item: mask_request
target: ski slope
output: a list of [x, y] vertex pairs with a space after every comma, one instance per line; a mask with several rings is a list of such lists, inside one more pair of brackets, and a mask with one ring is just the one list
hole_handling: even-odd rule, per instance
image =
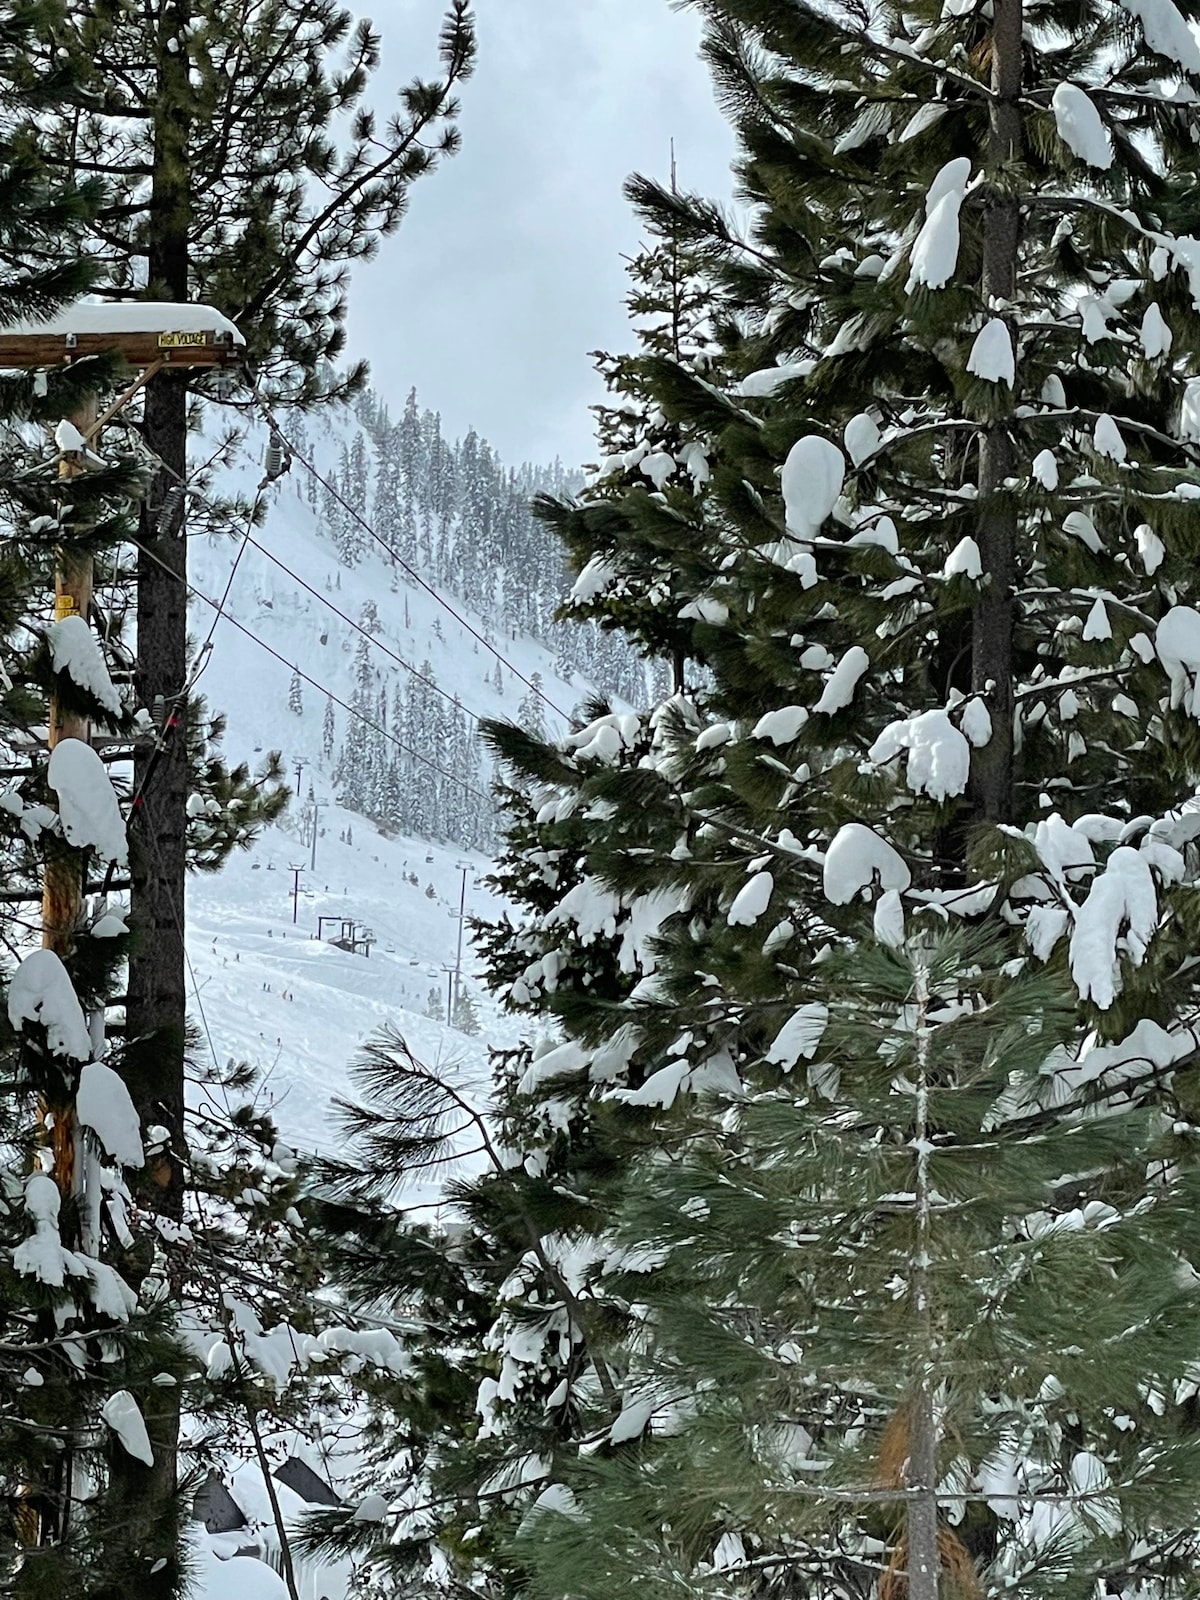
[[[227, 716], [226, 755], [256, 765], [270, 749], [281, 749], [291, 784], [320, 805], [315, 870], [300, 804], [219, 874], [192, 877], [188, 892], [188, 948], [194, 976], [196, 1020], [205, 1025], [218, 1063], [248, 1060], [264, 1073], [262, 1092], [288, 1141], [315, 1149], [330, 1139], [329, 1099], [348, 1090], [347, 1071], [358, 1045], [386, 1021], [399, 1028], [421, 1059], [460, 1070], [464, 1082], [483, 1087], [488, 1044], [512, 1043], [515, 1031], [476, 981], [469, 933], [463, 937], [462, 985], [478, 1012], [481, 1032], [471, 1038], [445, 1023], [448, 974], [458, 955], [462, 870], [466, 867], [466, 918], [495, 911], [483, 880], [490, 863], [478, 854], [414, 837], [386, 837], [369, 821], [338, 806], [333, 757], [323, 755], [324, 694], [303, 681], [299, 714], [288, 708], [293, 666], [348, 706], [355, 692], [354, 657], [361, 635], [340, 616], [357, 620], [369, 600], [378, 608], [380, 643], [410, 664], [430, 663], [439, 686], [475, 715], [512, 719], [534, 673], [540, 673], [547, 699], [566, 710], [593, 690], [586, 682], [556, 677], [553, 652], [541, 641], [522, 636], [495, 641], [509, 666], [501, 665], [458, 619], [376, 550], [351, 569], [342, 566], [307, 497], [304, 468], [297, 466], [271, 490], [267, 521], [253, 536], [308, 586], [308, 591], [237, 533], [191, 540], [190, 581], [200, 593], [224, 604], [197, 687], [211, 708]], [[254, 496], [266, 435], [252, 429], [238, 465], [221, 475], [219, 491]], [[369, 957], [334, 948], [338, 924], [324, 923], [325, 940], [316, 938], [319, 916], [345, 918], [375, 931]], [[372, 660], [386, 692], [405, 674], [385, 651], [372, 647]], [[216, 613], [194, 598], [192, 633], [205, 640]], [[489, 627], [451, 595], [449, 604], [486, 639]], [[322, 440], [329, 464], [341, 445], [335, 425]], [[296, 922], [292, 920], [293, 865], [302, 867]], [[349, 713], [336, 707], [339, 741]], [[436, 747], [417, 751], [436, 762]], [[333, 421], [354, 426], [345, 412]]]

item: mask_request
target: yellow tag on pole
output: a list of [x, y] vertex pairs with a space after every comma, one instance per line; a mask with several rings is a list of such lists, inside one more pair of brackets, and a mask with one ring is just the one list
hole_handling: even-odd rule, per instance
[[67, 593], [57, 594], [55, 601], [55, 617], [57, 621], [69, 615], [77, 614], [77, 607], [74, 597]]

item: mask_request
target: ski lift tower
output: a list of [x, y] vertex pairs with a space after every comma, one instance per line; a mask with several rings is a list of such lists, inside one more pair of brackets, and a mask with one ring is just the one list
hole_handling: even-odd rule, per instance
[[[102, 428], [118, 415], [151, 378], [166, 368], [217, 368], [241, 365], [245, 355], [245, 340], [235, 325], [221, 313], [204, 305], [149, 302], [124, 303], [80, 301], [43, 320], [31, 319], [0, 329], [0, 369], [41, 372], [100, 356], [119, 356], [134, 373], [133, 381], [100, 413], [98, 395], [92, 392], [56, 432], [59, 478], [72, 479], [98, 460], [97, 446]], [[70, 863], [49, 857], [43, 876], [43, 945], [62, 957], [70, 953], [82, 915], [84, 886]], [[62, 548], [56, 553], [54, 621], [77, 615], [90, 622], [93, 575], [92, 558], [75, 555], [68, 561]], [[61, 1189], [68, 1194], [74, 1186], [74, 1128], [70, 1108], [48, 1108], [53, 1115], [54, 1172]], [[48, 744], [51, 750], [64, 738], [90, 739], [88, 722], [50, 699]]]

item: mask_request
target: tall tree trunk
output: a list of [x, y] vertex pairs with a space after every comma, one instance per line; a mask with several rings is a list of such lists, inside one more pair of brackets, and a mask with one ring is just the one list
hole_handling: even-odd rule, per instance
[[910, 1410], [906, 1529], [907, 1600], [938, 1600], [940, 1566], [938, 1500], [938, 1441], [934, 1391], [938, 1379], [930, 1279], [933, 1195], [930, 1171], [929, 1098], [930, 984], [924, 954], [918, 954], [914, 975], [916, 1062], [916, 1097], [913, 1146], [916, 1152], [915, 1193], [915, 1232], [910, 1284], [917, 1335], [919, 1372], [915, 1373]]
[[[1016, 470], [1010, 417], [991, 420], [982, 437], [979, 481], [980, 513], [977, 535], [985, 586], [973, 613], [972, 688], [985, 697], [992, 719], [992, 740], [972, 757], [971, 798], [977, 820], [1009, 821], [1013, 813], [1013, 639], [1015, 623], [1016, 505], [995, 502], [994, 497]], [[985, 198], [982, 291], [985, 305], [997, 300], [1010, 303], [1015, 293], [1020, 220], [1020, 202], [1009, 192], [1012, 179], [1011, 165], [1020, 158], [1022, 143], [1021, 116], [1018, 103], [1022, 73], [1023, 0], [994, 0], [992, 72], [988, 159], [992, 179]]]
[[[184, 1076], [187, 1004], [184, 923], [188, 708], [183, 694], [187, 676], [186, 532], [183, 499], [168, 492], [187, 472], [187, 379], [183, 373], [160, 373], [147, 386], [144, 427], [147, 443], [172, 471], [159, 470], [141, 516], [137, 577], [137, 687], [139, 703], [162, 717], [156, 747], [139, 752], [133, 776], [139, 803], [133, 825], [132, 919], [136, 935], [128, 982], [128, 1086], [144, 1125], [163, 1125], [171, 1135], [168, 1150], [151, 1160], [144, 1186], [143, 1203], [175, 1220], [183, 1216]], [[158, 89], [148, 247], [149, 296], [181, 302], [188, 301], [191, 206], [189, 158], [190, 102], [185, 31], [190, 20], [187, 0], [165, 0], [158, 17]], [[130, 1516], [130, 1552], [140, 1570], [137, 1600], [165, 1600], [181, 1589], [176, 1505], [180, 1409], [177, 1388], [146, 1383], [136, 1391], [153, 1447], [154, 1465], [149, 1468], [115, 1449], [111, 1491]]]

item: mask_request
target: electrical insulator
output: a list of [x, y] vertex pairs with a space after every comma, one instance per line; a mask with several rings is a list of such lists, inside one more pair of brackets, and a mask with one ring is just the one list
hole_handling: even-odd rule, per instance
[[289, 470], [291, 463], [291, 454], [279, 432], [272, 428], [264, 459], [264, 476], [259, 488], [264, 488]]
[[182, 486], [174, 485], [169, 488], [159, 509], [155, 524], [155, 533], [160, 534], [170, 526], [184, 496], [185, 491]]

